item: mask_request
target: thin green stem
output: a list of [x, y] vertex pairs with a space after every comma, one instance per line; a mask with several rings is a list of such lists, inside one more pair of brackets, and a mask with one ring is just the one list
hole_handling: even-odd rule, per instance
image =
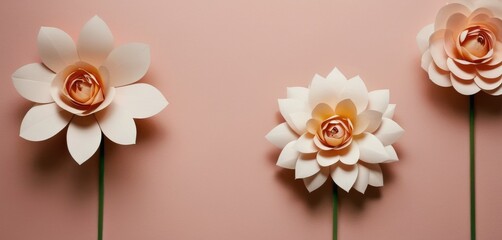
[[104, 143], [104, 137], [102, 136], [99, 152], [99, 196], [98, 217], [98, 240], [102, 240], [103, 238], [103, 218], [104, 198], [104, 157], [105, 153], [104, 148], [105, 148]]
[[475, 130], [474, 132], [475, 124], [475, 102], [474, 95], [469, 95], [469, 108], [470, 130], [470, 170], [470, 226], [471, 240], [476, 240], [476, 221], [475, 194], [476, 196], [475, 189]]
[[337, 240], [338, 238], [338, 188], [336, 184], [334, 182], [333, 185], [333, 240]]

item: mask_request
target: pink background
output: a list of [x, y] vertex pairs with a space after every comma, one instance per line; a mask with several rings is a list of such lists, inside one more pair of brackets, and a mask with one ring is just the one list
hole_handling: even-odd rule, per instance
[[[36, 36], [41, 25], [60, 27], [76, 39], [82, 25], [96, 13], [109, 24], [116, 38], [115, 45], [136, 41], [151, 44], [152, 64], [144, 81], [152, 84], [161, 90], [170, 102], [169, 106], [154, 118], [137, 121], [138, 133], [137, 146], [120, 146], [106, 141], [105, 239], [331, 239], [331, 183], [309, 195], [301, 181], [294, 181], [294, 172], [274, 166], [279, 150], [265, 140], [264, 135], [282, 120], [279, 115], [276, 99], [285, 97], [288, 86], [307, 86], [315, 72], [326, 76], [335, 65], [349, 77], [360, 74], [370, 90], [390, 88], [392, 102], [398, 104], [395, 118], [407, 132], [395, 146], [402, 161], [384, 166], [385, 187], [370, 188], [365, 195], [354, 192], [340, 194], [339, 239], [469, 239], [468, 118], [468, 98], [432, 84], [419, 66], [420, 55], [415, 42], [416, 33], [425, 25], [432, 22], [437, 11], [445, 2], [434, 0], [337, 1], [329, 0], [277, 0], [257, 1], [235, 0], [199, 1], [187, 0], [152, 1], [43, 1], [3, 1], [0, 10], [0, 78], [4, 80], [0, 90], [0, 113], [2, 137], [0, 141], [0, 239], [95, 239], [97, 228], [97, 154], [80, 167], [72, 160], [65, 147], [65, 131], [45, 142], [29, 142], [18, 137], [21, 120], [32, 104], [15, 92], [10, 76], [21, 65], [40, 61], [36, 46]], [[481, 94], [476, 96], [477, 198], [478, 239], [494, 239], [502, 235], [502, 197], [500, 175], [502, 167], [500, 140], [502, 133], [502, 99]]]

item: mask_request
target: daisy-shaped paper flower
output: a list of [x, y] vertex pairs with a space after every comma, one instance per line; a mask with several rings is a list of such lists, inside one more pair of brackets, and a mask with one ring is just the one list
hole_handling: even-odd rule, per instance
[[126, 145], [136, 143], [136, 127], [133, 118], [145, 118], [155, 115], [167, 105], [167, 101], [157, 89], [150, 85], [142, 83], [132, 84], [142, 78], [147, 71], [150, 63], [150, 54], [148, 45], [137, 43], [126, 44], [113, 49], [113, 35], [103, 20], [95, 16], [84, 25], [76, 45], [70, 36], [58, 28], [42, 27], [38, 35], [38, 48], [43, 64], [37, 63], [28, 64], [15, 71], [12, 77], [15, 88], [23, 97], [37, 104], [28, 111], [21, 124], [20, 136], [30, 141], [42, 141], [54, 136], [69, 124], [67, 132], [67, 145], [70, 153], [77, 163], [82, 164], [96, 152], [101, 140], [101, 132], [113, 142]]
[[310, 192], [320, 187], [330, 176], [339, 187], [347, 191], [354, 187], [359, 192], [364, 193], [368, 185], [377, 186], [383, 186], [383, 177], [379, 164], [399, 160], [392, 145], [402, 134], [403, 130], [392, 118], [394, 113], [395, 105], [389, 103], [389, 90], [381, 90], [368, 92], [364, 82], [357, 76], [349, 80], [336, 68], [325, 78], [315, 74], [309, 88], [297, 87], [287, 88], [287, 99], [279, 99], [279, 109], [286, 122], [278, 125], [267, 134], [266, 138], [275, 145], [282, 149], [277, 162], [278, 166], [289, 169], [295, 169], [295, 175], [297, 179], [303, 179], [305, 186]]
[[427, 26], [420, 31], [417, 37], [418, 44], [422, 53], [422, 68], [427, 71], [431, 81], [442, 87], [452, 87], [462, 95], [473, 95], [481, 90], [492, 95], [502, 95], [502, 2], [497, 0], [457, 0], [457, 2], [448, 4], [441, 8], [436, 17], [435, 23]]

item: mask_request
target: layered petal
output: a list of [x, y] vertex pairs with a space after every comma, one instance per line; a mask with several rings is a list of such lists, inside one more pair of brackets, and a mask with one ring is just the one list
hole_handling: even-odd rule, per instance
[[306, 133], [302, 135], [298, 139], [295, 145], [295, 147], [299, 152], [304, 153], [314, 153], [319, 151], [314, 142], [314, 135], [313, 135], [309, 133]]
[[480, 91], [481, 90], [479, 86], [473, 81], [475, 80], [462, 80], [458, 79], [453, 75], [450, 76], [450, 77], [452, 85], [456, 91], [464, 95], [472, 95]]
[[373, 132], [379, 127], [382, 120], [382, 113], [377, 111], [371, 110], [366, 110], [357, 116], [355, 127], [353, 131], [353, 135], [358, 135], [362, 133], [363, 132], [368, 132], [372, 133]]
[[20, 68], [13, 73], [12, 78], [14, 86], [20, 95], [29, 100], [38, 103], [48, 103], [53, 101], [50, 91], [51, 82], [54, 78], [55, 74], [43, 65], [38, 63], [33, 63], [24, 66]]
[[340, 164], [338, 163], [330, 168], [331, 170], [331, 177], [336, 184], [341, 188], [347, 192], [351, 189], [354, 184], [357, 178], [358, 174], [358, 166], [357, 164], [353, 165], [346, 165]]
[[348, 165], [352, 165], [358, 162], [360, 155], [360, 151], [357, 142], [352, 142], [349, 146], [339, 151], [340, 157], [340, 161], [345, 164]]
[[340, 160], [340, 155], [339, 151], [319, 151], [317, 154], [316, 158], [319, 165], [323, 167], [331, 166]]
[[96, 118], [102, 131], [107, 138], [114, 142], [118, 144], [126, 145], [135, 144], [136, 140], [136, 128], [135, 123], [132, 117], [129, 113], [123, 110], [116, 104], [112, 103], [105, 109], [99, 112], [95, 113]]
[[97, 150], [100, 144], [102, 135], [101, 130], [94, 116], [88, 116], [80, 117], [78, 116], [73, 118], [73, 119], [69, 125], [67, 133], [67, 145], [70, 153], [76, 162], [80, 165], [91, 157]]
[[449, 71], [445, 71], [436, 66], [434, 63], [431, 63], [428, 69], [428, 74], [431, 81], [438, 85], [442, 87], [451, 87], [452, 83], [450, 79], [450, 73]]
[[370, 171], [368, 168], [361, 164], [359, 164], [358, 167], [358, 173], [357, 178], [354, 184], [353, 188], [360, 192], [364, 194], [367, 187], [369, 183], [369, 179]]
[[65, 127], [72, 118], [73, 114], [67, 112], [60, 108], [54, 103], [48, 103], [50, 104], [36, 105], [29, 110], [23, 119], [20, 130], [20, 136], [25, 139], [32, 141], [40, 141], [45, 140], [53, 136], [59, 132]]
[[300, 154], [299, 157], [296, 162], [295, 171], [295, 178], [297, 179], [306, 178], [311, 176], [319, 172], [321, 168], [320, 167], [317, 163], [315, 156], [317, 156], [314, 154]]
[[388, 108], [385, 111], [383, 115], [383, 117], [385, 117], [391, 119], [393, 118], [396, 106], [395, 104], [389, 104]]
[[383, 118], [380, 126], [376, 132], [374, 134], [380, 141], [384, 146], [390, 145], [394, 143], [397, 139], [401, 137], [404, 132], [404, 131], [396, 122], [392, 120], [387, 118]]
[[383, 174], [381, 168], [379, 164], [369, 164], [367, 166], [369, 170], [369, 185], [376, 187], [380, 187], [383, 186]]
[[308, 88], [300, 87], [288, 87], [287, 90], [287, 98], [294, 99], [303, 102], [308, 102], [309, 90]]
[[158, 113], [168, 105], [167, 101], [160, 91], [154, 87], [148, 84], [142, 83], [116, 88], [116, 95], [114, 100], [116, 104], [121, 106], [124, 109], [130, 113], [133, 118], [147, 118], [155, 115]]
[[281, 123], [270, 131], [265, 137], [267, 140], [279, 148], [283, 148], [289, 143], [296, 140], [299, 136], [285, 123]]
[[277, 162], [276, 165], [285, 168], [290, 169], [294, 169], [296, 165], [296, 162], [299, 157], [299, 152], [297, 151], [295, 147], [296, 141], [291, 141], [284, 147], [280, 154]]
[[368, 93], [368, 108], [366, 109], [378, 111], [379, 112], [384, 113], [387, 108], [389, 104], [390, 96], [390, 91], [387, 89], [381, 89], [383, 90], [378, 90], [372, 91]]
[[56, 73], [62, 70], [67, 66], [73, 64], [79, 60], [79, 59], [75, 45], [72, 39], [68, 34], [61, 30], [57, 28], [47, 27], [42, 27], [39, 32], [38, 37], [38, 45], [39, 53], [43, 63], [49, 68]]
[[81, 60], [86, 62], [92, 65], [97, 68], [99, 68], [113, 49], [113, 43], [114, 39], [112, 34], [109, 28], [105, 22], [100, 18], [98, 16], [94, 16], [85, 24], [80, 33], [77, 45], [78, 53]]
[[313, 79], [310, 85], [309, 90], [310, 88], [309, 95], [309, 103], [312, 108], [316, 107], [320, 103], [326, 103], [331, 106], [335, 106], [338, 102], [340, 100], [339, 96], [340, 92], [340, 86], [336, 86], [336, 81], [331, 81], [324, 78], [316, 74]]
[[390, 158], [388, 156], [384, 146], [377, 137], [372, 134], [368, 133], [364, 133], [359, 135], [355, 140], [359, 146], [360, 154], [360, 160], [369, 163], [381, 163]]
[[292, 114], [300, 112], [306, 112], [306, 107], [304, 102], [294, 99], [280, 99], [278, 100], [279, 110], [280, 112], [283, 117], [291, 128], [299, 135], [303, 134], [304, 132], [305, 131], [300, 131], [300, 129], [295, 128], [295, 125], [292, 120], [291, 115]]
[[428, 50], [429, 46], [429, 39], [432, 34], [434, 31], [434, 24], [429, 24], [420, 30], [416, 38], [418, 46], [422, 54], [426, 52]]
[[388, 163], [397, 161], [399, 160], [396, 152], [393, 146], [391, 145], [387, 145], [389, 146], [385, 146], [385, 149], [389, 158], [388, 160], [384, 161], [384, 163]]
[[305, 178], [303, 179], [304, 183], [304, 184], [309, 192], [311, 192], [317, 189], [325, 183], [330, 173], [329, 172], [329, 168], [323, 168], [317, 173], [310, 177]]
[[129, 43], [115, 48], [108, 56], [103, 65], [109, 75], [112, 86], [116, 87], [130, 84], [135, 82], [142, 78], [146, 73], [150, 64], [150, 50], [148, 45], [140, 43]]
[[346, 87], [342, 91], [340, 99], [349, 99], [353, 102], [356, 107], [357, 113], [359, 113], [365, 110], [368, 104], [368, 92], [366, 86], [362, 80], [359, 76], [355, 76], [347, 81]]

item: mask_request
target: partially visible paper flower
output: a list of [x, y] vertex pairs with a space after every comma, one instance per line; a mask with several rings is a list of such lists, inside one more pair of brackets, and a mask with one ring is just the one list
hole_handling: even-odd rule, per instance
[[277, 162], [278, 166], [289, 169], [294, 169], [296, 179], [302, 179], [309, 192], [319, 188], [330, 176], [339, 187], [348, 192], [352, 187], [363, 194], [368, 185], [379, 187], [383, 185], [383, 175], [379, 164], [397, 161], [398, 157], [392, 145], [404, 132], [400, 126], [392, 120], [395, 108], [395, 104], [389, 104], [389, 90], [377, 90], [368, 93], [366, 86], [359, 76], [348, 79], [336, 68], [325, 78], [315, 74], [309, 88], [293, 87], [287, 89], [287, 98], [278, 100], [280, 111], [286, 122], [279, 124], [265, 136], [273, 144], [282, 149]]
[[460, 0], [446, 5], [440, 9], [436, 17], [435, 23], [427, 26], [420, 31], [417, 36], [417, 41], [422, 54], [421, 66], [428, 74], [430, 79], [436, 84], [443, 87], [453, 86], [455, 90], [464, 95], [473, 95], [481, 90], [492, 95], [502, 95], [502, 2], [497, 0]]
[[91, 157], [99, 147], [102, 133], [113, 142], [125, 145], [134, 144], [136, 140], [135, 118], [147, 118], [160, 112], [168, 103], [160, 91], [154, 87], [144, 83], [132, 84], [142, 78], [147, 72], [150, 62], [150, 51], [148, 45], [140, 43], [131, 43], [114, 48], [112, 34], [105, 22], [96, 15], [84, 25], [76, 45], [70, 36], [59, 28], [41, 27], [38, 36], [38, 48], [43, 64], [33, 63], [24, 66], [15, 71], [12, 76], [14, 86], [21, 96], [37, 104], [29, 110], [21, 123], [20, 136], [30, 141], [42, 141], [54, 136], [69, 124], [67, 132], [67, 145], [70, 153], [77, 163], [81, 164]]

